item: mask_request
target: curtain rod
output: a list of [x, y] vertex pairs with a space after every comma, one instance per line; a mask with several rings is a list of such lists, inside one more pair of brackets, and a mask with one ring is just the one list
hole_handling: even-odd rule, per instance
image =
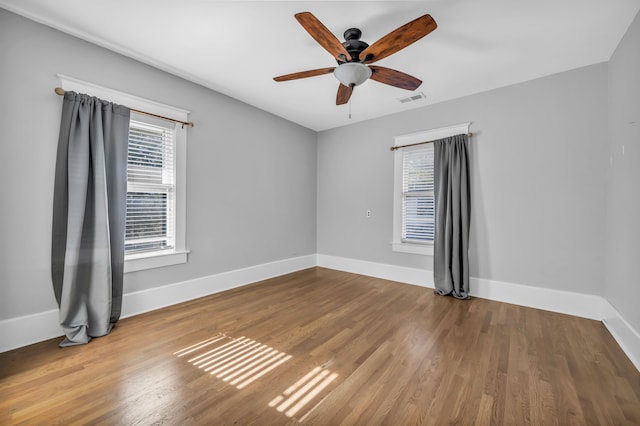
[[[408, 147], [415, 146], [419, 145], [432, 143], [436, 141], [437, 140], [430, 140], [432, 141], [427, 141], [414, 143], [410, 144], [394, 146], [390, 147], [390, 151], [394, 151], [398, 149]], [[470, 137], [474, 134], [470, 133], [465, 134], [470, 138]]]
[[[167, 117], [147, 112], [131, 108], [128, 108], [132, 111], [149, 116], [171, 121], [182, 124], [182, 127], [186, 125], [190, 127], [194, 127], [194, 123], [192, 122], [187, 122]], [[57, 86], [54, 90], [56, 94], [61, 95], [59, 96], [64, 96], [65, 92], [65, 90]]]

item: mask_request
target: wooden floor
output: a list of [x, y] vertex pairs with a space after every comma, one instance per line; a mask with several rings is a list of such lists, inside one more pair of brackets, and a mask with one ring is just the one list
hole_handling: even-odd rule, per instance
[[600, 322], [480, 299], [462, 301], [436, 295], [429, 289], [319, 268], [314, 268], [119, 321], [112, 333], [83, 346], [60, 349], [56, 339], [0, 354], [0, 424], [178, 424], [320, 424], [324, 425], [347, 424], [509, 424], [516, 425], [617, 424], [640, 424], [640, 375]]

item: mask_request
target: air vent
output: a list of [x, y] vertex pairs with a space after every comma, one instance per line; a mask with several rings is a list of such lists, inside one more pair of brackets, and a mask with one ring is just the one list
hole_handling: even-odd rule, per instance
[[399, 102], [404, 104], [405, 103], [411, 102], [423, 99], [426, 99], [426, 95], [422, 92], [418, 93], [420, 94], [416, 94], [408, 97], [402, 98], [398, 98], [398, 100]]

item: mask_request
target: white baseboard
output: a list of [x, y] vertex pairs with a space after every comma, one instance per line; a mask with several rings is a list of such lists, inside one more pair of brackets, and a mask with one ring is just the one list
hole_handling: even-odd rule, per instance
[[0, 321], [0, 353], [63, 335], [59, 322], [58, 310], [56, 309], [19, 317], [12, 318]]
[[415, 268], [405, 267], [347, 258], [318, 254], [318, 266], [357, 274], [421, 286], [430, 288], [434, 288], [433, 277], [431, 271]]
[[603, 298], [601, 306], [602, 310], [601, 317], [602, 322], [634, 365], [640, 372], [640, 333], [631, 326], [609, 302]]
[[601, 303], [604, 299], [599, 296], [545, 288], [470, 277], [471, 296], [534, 308], [596, 320], [601, 320]]
[[[470, 292], [472, 296], [567, 314], [592, 319], [601, 319], [601, 297], [551, 289], [470, 277]], [[434, 284], [432, 270], [398, 266], [318, 254], [318, 266], [364, 275], [406, 283], [427, 287], [434, 288]]]
[[[317, 262], [316, 255], [307, 255], [258, 265], [250, 267], [226, 272], [146, 290], [123, 294], [122, 318], [135, 315], [204, 296], [267, 279], [304, 269], [316, 266]], [[34, 314], [0, 321], [0, 353], [63, 335], [59, 322], [57, 309]]]
[[[640, 372], [640, 334], [603, 298], [598, 296], [497, 281], [470, 277], [470, 292], [472, 296], [586, 318], [603, 322], [625, 353]], [[434, 288], [432, 271], [424, 269], [412, 268], [319, 254], [318, 259], [318, 266], [384, 279], [412, 284], [430, 288]]]

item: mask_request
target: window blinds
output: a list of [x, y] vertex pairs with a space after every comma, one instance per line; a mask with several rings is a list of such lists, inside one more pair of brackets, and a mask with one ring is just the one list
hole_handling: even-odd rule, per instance
[[174, 248], [175, 226], [175, 124], [158, 120], [154, 123], [139, 121], [132, 118], [130, 122], [128, 151], [125, 250], [126, 254], [169, 249]]
[[425, 243], [433, 241], [435, 232], [434, 170], [434, 152], [433, 143], [414, 149], [403, 151], [402, 198], [402, 241]]

